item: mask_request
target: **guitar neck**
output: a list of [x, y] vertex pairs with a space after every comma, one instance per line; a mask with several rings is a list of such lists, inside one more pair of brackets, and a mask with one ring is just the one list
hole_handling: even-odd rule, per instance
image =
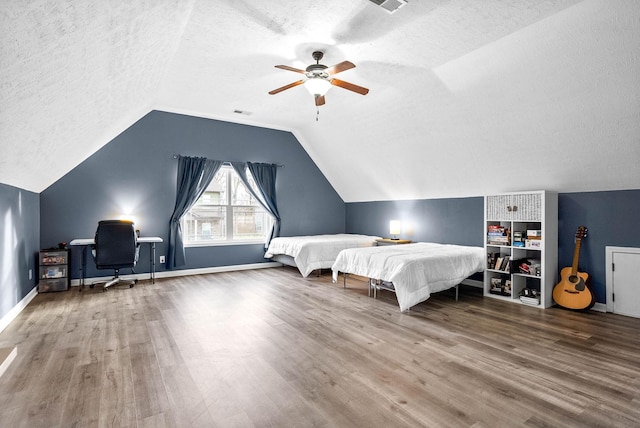
[[576, 238], [576, 243], [575, 243], [573, 259], [572, 266], [571, 275], [576, 275], [578, 271], [578, 264], [581, 245], [581, 238]]

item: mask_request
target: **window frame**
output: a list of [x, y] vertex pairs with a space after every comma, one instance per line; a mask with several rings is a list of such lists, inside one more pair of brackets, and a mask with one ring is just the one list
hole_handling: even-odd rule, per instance
[[[224, 164], [216, 174], [224, 171], [226, 175], [226, 204], [210, 204], [216, 207], [225, 207], [225, 216], [226, 239], [218, 240], [188, 240], [183, 235], [183, 243], [184, 247], [208, 247], [238, 245], [249, 245], [264, 244], [274, 224], [274, 217], [259, 203], [248, 205], [233, 205], [233, 195], [232, 188], [234, 179], [238, 180], [240, 185], [244, 187], [246, 192], [250, 193], [234, 169], [230, 165]], [[266, 225], [264, 236], [258, 239], [233, 239], [233, 220], [234, 208], [244, 208], [246, 207], [254, 207], [260, 210], [265, 214], [269, 221]], [[183, 232], [185, 229], [186, 218], [191, 211], [205, 195], [206, 191], [183, 217], [180, 221]], [[249, 172], [248, 175], [249, 179], [253, 180]], [[213, 183], [214, 178], [208, 187]], [[249, 195], [254, 199], [253, 195]]]

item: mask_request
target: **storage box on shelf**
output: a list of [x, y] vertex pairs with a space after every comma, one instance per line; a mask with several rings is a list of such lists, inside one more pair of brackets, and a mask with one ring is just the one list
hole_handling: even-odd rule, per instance
[[552, 294], [553, 287], [557, 282], [557, 193], [544, 191], [527, 192], [485, 196], [485, 250], [487, 261], [484, 278], [484, 295], [545, 308], [553, 305]]
[[69, 251], [64, 248], [59, 250], [44, 250], [39, 252], [39, 275], [38, 292], [63, 291], [68, 290], [69, 284], [68, 265], [69, 267]]

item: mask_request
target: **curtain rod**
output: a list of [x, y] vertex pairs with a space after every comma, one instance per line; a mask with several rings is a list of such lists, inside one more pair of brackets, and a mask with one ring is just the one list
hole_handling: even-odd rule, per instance
[[[173, 154], [172, 157], [173, 159], [177, 159], [180, 157], [188, 157], [186, 156], [185, 156], [177, 154]], [[231, 165], [232, 161], [224, 161], [223, 164], [227, 165]], [[277, 164], [275, 165], [279, 168], [284, 168], [284, 165], [280, 164]]]

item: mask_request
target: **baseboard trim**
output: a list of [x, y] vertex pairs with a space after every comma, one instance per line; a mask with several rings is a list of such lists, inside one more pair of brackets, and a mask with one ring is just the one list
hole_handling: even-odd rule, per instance
[[[213, 267], [192, 269], [174, 270], [156, 272], [155, 278], [166, 278], [215, 273], [246, 270], [262, 269], [265, 268], [281, 267], [282, 263], [270, 262], [260, 263]], [[139, 273], [141, 274], [125, 275], [121, 275], [124, 280], [134, 279], [143, 280], [149, 280], [149, 273]], [[85, 279], [85, 284], [90, 284], [95, 282], [108, 281], [113, 277], [111, 275], [106, 277], [93, 277]], [[80, 286], [80, 279], [75, 279], [71, 281], [71, 286]]]
[[19, 302], [4, 316], [0, 320], [0, 332], [2, 332], [18, 315], [31, 301], [37, 294], [37, 285]]
[[603, 303], [596, 302], [592, 308], [591, 309], [591, 310], [599, 312], [607, 312], [607, 305]]

